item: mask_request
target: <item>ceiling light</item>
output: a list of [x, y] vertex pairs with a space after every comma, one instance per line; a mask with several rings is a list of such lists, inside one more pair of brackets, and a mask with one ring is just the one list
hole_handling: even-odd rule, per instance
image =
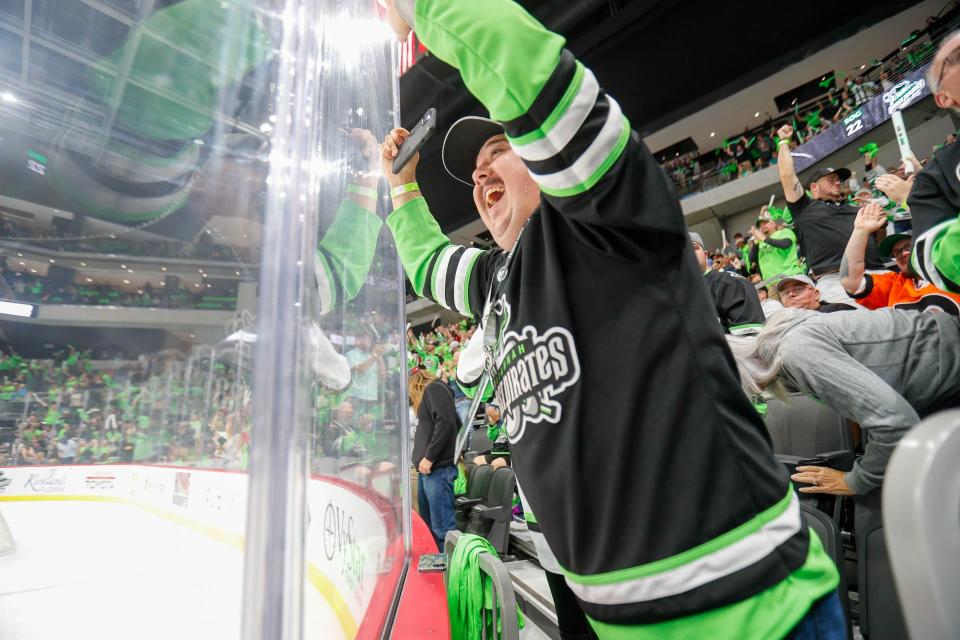
[[32, 268], [30, 269], [31, 273], [37, 273], [37, 270]]
[[760, 113], [761, 112], [755, 112], [754, 116], [755, 118], [759, 117]]
[[140, 295], [143, 295], [143, 290], [138, 290], [138, 294]]
[[86, 278], [86, 282], [91, 283], [93, 282], [92, 278], [88, 278], [90, 277]]
[[49, 262], [52, 264], [56, 263], [55, 262], [55, 260], [51, 258], [50, 260], [49, 258]]
[[240, 271], [236, 271], [235, 273], [238, 277], [239, 275], [240, 277], [241, 273]]
[[0, 98], [5, 102], [13, 104], [17, 103], [19, 101], [15, 95], [8, 91], [0, 94]]
[[200, 288], [202, 286], [198, 283], [197, 283], [194, 285], [196, 288]]
[[18, 252], [17, 255], [19, 257], [23, 257], [23, 254]]
[[131, 273], [132, 275], [133, 271], [132, 269], [128, 269], [128, 273]]
[[860, 69], [862, 70], [866, 68], [866, 64], [862, 64], [864, 65], [861, 65]]
[[272, 131], [272, 127], [270, 123], [266, 122], [262, 124], [261, 124], [259, 128], [262, 133], [268, 133]]
[[121, 264], [121, 268], [123, 269], [127, 269], [127, 266], [125, 264]]
[[198, 272], [202, 274], [204, 273], [204, 270], [201, 268], [202, 269], [198, 269]]
[[167, 268], [162, 266], [161, 269], [161, 271], [166, 272], [167, 270]]
[[715, 137], [716, 133], [715, 132], [711, 132], [710, 135], [711, 138]]
[[86, 267], [87, 266], [85, 262], [81, 262], [80, 264], [82, 267]]
[[21, 261], [18, 263], [22, 266], [26, 266], [24, 261]]
[[190, 335], [189, 333], [189, 336], [191, 339], [195, 338], [195, 335], [191, 333]]
[[159, 286], [164, 287], [166, 286], [166, 283], [165, 282], [161, 282]]
[[123, 282], [125, 284], [130, 284], [130, 280], [126, 279], [124, 279]]
[[206, 286], [208, 287], [206, 288], [211, 288], [212, 286], [212, 285], [208, 283]]

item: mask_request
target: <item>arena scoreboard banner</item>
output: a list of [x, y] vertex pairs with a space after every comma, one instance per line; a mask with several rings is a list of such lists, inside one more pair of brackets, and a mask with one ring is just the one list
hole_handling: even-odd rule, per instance
[[792, 151], [796, 172], [803, 171], [822, 159], [837, 151], [889, 120], [894, 112], [901, 111], [932, 94], [925, 77], [929, 64], [909, 74], [892, 88], [864, 103], [838, 123], [810, 139]]

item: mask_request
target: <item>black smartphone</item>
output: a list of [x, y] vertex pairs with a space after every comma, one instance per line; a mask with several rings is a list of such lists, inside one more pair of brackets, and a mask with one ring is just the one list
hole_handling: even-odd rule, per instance
[[436, 129], [436, 108], [430, 108], [423, 116], [407, 138], [401, 145], [397, 156], [393, 162], [392, 169], [394, 174], [398, 174], [414, 155], [418, 153], [423, 146], [432, 136]]

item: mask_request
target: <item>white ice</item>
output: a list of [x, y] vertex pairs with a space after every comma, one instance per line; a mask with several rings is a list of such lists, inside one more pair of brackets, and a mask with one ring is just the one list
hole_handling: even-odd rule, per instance
[[243, 555], [239, 549], [133, 507], [92, 502], [7, 502], [0, 505], [17, 545], [15, 552], [0, 556], [0, 640], [96, 639], [101, 640], [237, 639], [240, 635], [240, 608]]

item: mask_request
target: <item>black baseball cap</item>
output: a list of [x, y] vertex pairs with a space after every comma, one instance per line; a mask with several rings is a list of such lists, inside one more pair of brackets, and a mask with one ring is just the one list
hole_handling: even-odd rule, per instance
[[852, 176], [851, 171], [843, 167], [835, 169], [833, 168], [827, 167], [816, 170], [808, 179], [807, 182], [808, 187], [818, 180], [831, 174], [836, 174], [841, 181], [846, 181]]
[[477, 155], [482, 147], [492, 136], [505, 134], [503, 126], [499, 122], [479, 116], [467, 116], [458, 120], [451, 126], [446, 135], [442, 147], [442, 160], [445, 170], [455, 179], [469, 186], [473, 186], [472, 174], [475, 168]]

